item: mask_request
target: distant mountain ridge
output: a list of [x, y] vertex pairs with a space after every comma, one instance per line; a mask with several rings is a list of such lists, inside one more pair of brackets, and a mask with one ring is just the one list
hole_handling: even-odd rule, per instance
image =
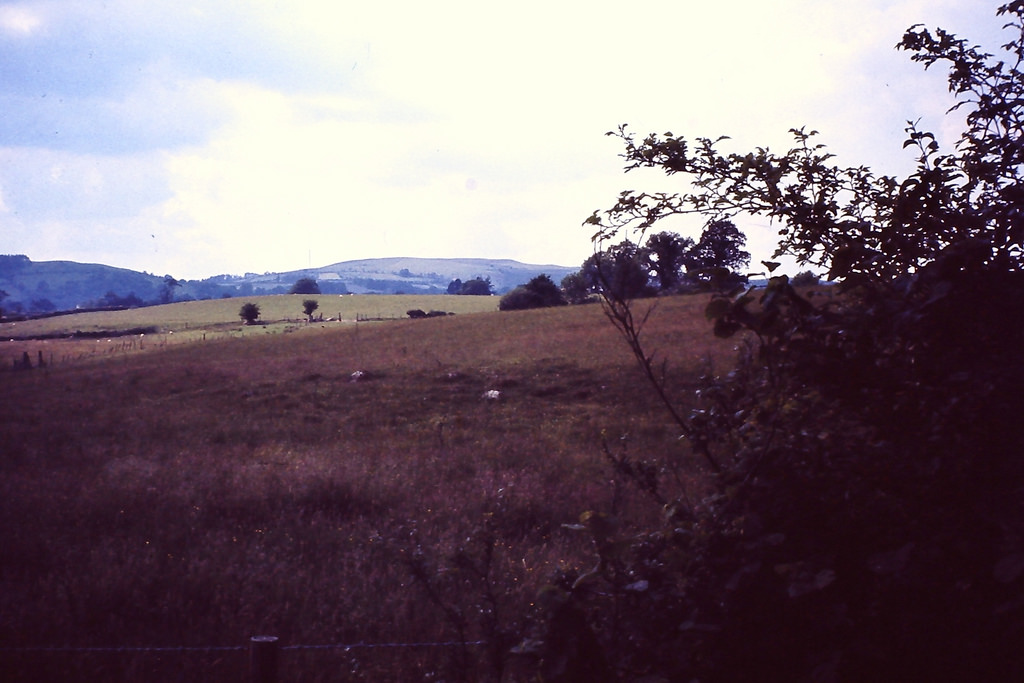
[[[200, 280], [181, 280], [169, 290], [174, 301], [287, 293], [298, 279], [309, 277], [317, 280], [324, 294], [444, 294], [452, 280], [489, 279], [498, 295], [543, 273], [557, 282], [579, 267], [528, 264], [506, 259], [392, 257], [346, 261], [320, 267], [273, 273], [215, 276]], [[0, 255], [0, 289], [8, 293], [0, 305], [5, 314], [40, 313], [78, 308], [129, 306], [157, 303], [167, 294], [166, 277], [112, 266], [64, 261], [32, 261], [25, 255]]]
[[293, 284], [298, 278], [311, 277], [318, 281], [323, 292], [332, 290], [343, 284], [347, 293], [366, 294], [422, 293], [446, 293], [449, 284], [455, 279], [466, 280], [477, 278], [489, 279], [497, 293], [503, 293], [543, 273], [558, 283], [566, 275], [579, 269], [566, 266], [527, 264], [507, 259], [446, 258], [438, 259], [411, 257], [392, 257], [346, 261], [320, 267], [264, 275], [246, 274], [241, 281], [251, 283], [254, 287], [267, 286], [270, 282]]

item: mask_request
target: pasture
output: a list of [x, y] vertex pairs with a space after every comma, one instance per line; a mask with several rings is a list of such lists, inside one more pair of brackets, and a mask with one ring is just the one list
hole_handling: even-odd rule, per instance
[[[160, 349], [173, 345], [198, 341], [212, 341], [246, 336], [289, 333], [309, 328], [303, 313], [303, 302], [308, 299], [316, 300], [319, 305], [314, 315], [326, 319], [316, 324], [324, 326], [405, 318], [410, 309], [437, 310], [458, 315], [494, 311], [498, 308], [499, 297], [440, 295], [361, 295], [275, 295], [185, 302], [117, 311], [94, 311], [0, 324], [0, 356], [9, 368], [28, 352], [34, 364], [40, 356], [48, 364], [61, 363], [114, 356], [127, 352]], [[245, 302], [254, 302], [261, 308], [260, 325], [247, 326], [239, 317], [239, 310]], [[125, 334], [142, 329], [150, 330], [143, 334]]]
[[[319, 298], [324, 315], [402, 317], [409, 308], [452, 310], [460, 315], [421, 320], [305, 325], [295, 334], [274, 334], [258, 327], [217, 337], [222, 325], [236, 327], [240, 299], [140, 309], [73, 321], [103, 329], [157, 325], [183, 341], [27, 371], [0, 371], [0, 548], [0, 665], [9, 681], [87, 680], [246, 680], [245, 651], [35, 652], [2, 648], [65, 647], [207, 647], [240, 645], [254, 634], [277, 634], [285, 645], [351, 644], [345, 648], [285, 652], [282, 680], [465, 680], [518, 679], [499, 649], [519, 639], [537, 592], [558, 571], [592, 562], [584, 539], [566, 527], [584, 510], [630, 507], [637, 519], [660, 511], [610, 475], [602, 448], [686, 453], [624, 345], [596, 305], [497, 314], [495, 297], [296, 297], [257, 298], [266, 318], [299, 320], [303, 298]], [[670, 391], [683, 403], [697, 373], [731, 364], [736, 341], [715, 339], [703, 315], [706, 296], [661, 298], [644, 334], [671, 371]], [[374, 649], [357, 644], [446, 642], [489, 640], [490, 646]], [[691, 484], [698, 490], [702, 472], [694, 461]], [[55, 350], [76, 340], [48, 340]]]

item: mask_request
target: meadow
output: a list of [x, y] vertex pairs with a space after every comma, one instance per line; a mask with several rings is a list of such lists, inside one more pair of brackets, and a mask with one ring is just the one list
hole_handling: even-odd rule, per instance
[[[495, 297], [319, 297], [325, 318], [341, 313], [345, 323], [302, 324], [300, 297], [257, 298], [266, 319], [288, 320], [278, 334], [237, 324], [238, 299], [39, 321], [40, 325], [109, 330], [156, 325], [181, 341], [99, 354], [30, 371], [0, 371], [0, 627], [0, 665], [7, 680], [246, 681], [246, 651], [233, 649], [257, 634], [277, 635], [285, 646], [281, 680], [519, 680], [506, 651], [520, 639], [538, 590], [559, 571], [581, 569], [594, 562], [585, 538], [569, 528], [584, 510], [622, 511], [639, 520], [659, 513], [655, 506], [611, 474], [603, 450], [688, 454], [599, 305], [503, 313], [459, 307], [497, 304]], [[730, 365], [736, 341], [715, 339], [703, 314], [706, 296], [660, 298], [644, 333], [670, 371], [670, 390], [683, 406], [698, 374]], [[355, 323], [356, 317], [399, 318], [410, 308], [456, 311], [457, 316]], [[199, 648], [179, 651], [34, 651], [44, 648]], [[487, 642], [463, 647], [370, 647], [465, 640]], [[48, 339], [54, 357], [75, 357], [60, 346], [98, 341]], [[702, 483], [699, 462], [689, 467], [695, 491]], [[34, 356], [42, 341], [25, 340], [18, 343]]]
[[[406, 318], [408, 310], [439, 311], [454, 314], [464, 314], [497, 311], [499, 298], [482, 296], [426, 295], [274, 295], [185, 302], [124, 310], [87, 312], [14, 322], [0, 323], [0, 356], [11, 368], [28, 352], [34, 364], [41, 358], [48, 364], [69, 362], [149, 349], [161, 349], [169, 345], [247, 336], [296, 332], [310, 327], [303, 312], [303, 302], [311, 298], [318, 303], [314, 316], [325, 318], [319, 324], [325, 326]], [[245, 325], [238, 315], [241, 305], [248, 302], [258, 304], [261, 313], [258, 325]]]

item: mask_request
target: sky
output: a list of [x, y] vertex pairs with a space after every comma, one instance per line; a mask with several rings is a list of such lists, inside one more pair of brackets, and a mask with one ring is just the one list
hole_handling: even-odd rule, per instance
[[[189, 280], [215, 275], [288, 271], [354, 259], [392, 257], [507, 258], [534, 264], [578, 265], [594, 251], [585, 218], [612, 205], [621, 190], [682, 190], [681, 180], [646, 171], [623, 173], [622, 142], [604, 134], [625, 123], [637, 134], [668, 131], [691, 138], [731, 136], [724, 150], [789, 149], [791, 127], [815, 128], [842, 165], [869, 165], [879, 173], [906, 174], [914, 156], [901, 148], [907, 120], [918, 120], [949, 146], [959, 132], [941, 70], [925, 71], [893, 48], [910, 25], [941, 26], [992, 51], [1005, 41], [995, 3], [978, 0], [682, 0], [609, 3], [520, 0], [516, 2], [293, 0], [40, 0], [0, 3], [0, 253], [28, 255], [34, 261], [61, 260], [100, 263]], [[757, 221], [743, 225], [755, 264], [774, 251], [777, 226]], [[702, 225], [696, 220], [671, 229], [698, 238]]]

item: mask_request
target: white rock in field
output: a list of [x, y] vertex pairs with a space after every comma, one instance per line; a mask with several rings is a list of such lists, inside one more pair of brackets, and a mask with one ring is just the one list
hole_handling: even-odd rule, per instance
[[497, 390], [488, 390], [483, 393], [482, 398], [486, 400], [496, 400], [500, 399], [501, 393]]

